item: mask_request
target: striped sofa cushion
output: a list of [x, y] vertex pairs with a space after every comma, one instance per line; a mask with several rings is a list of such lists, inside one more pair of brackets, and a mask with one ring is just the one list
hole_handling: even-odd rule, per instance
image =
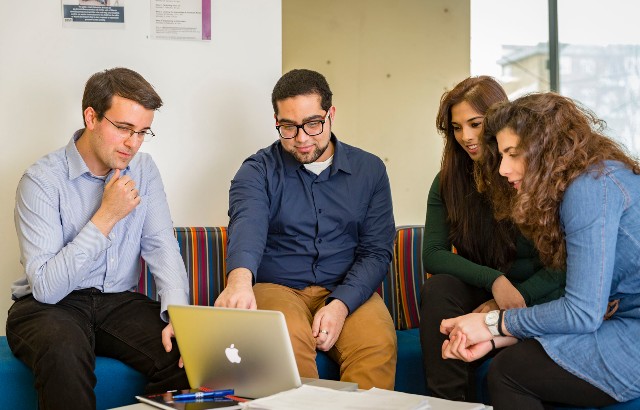
[[422, 261], [422, 248], [424, 227], [420, 225], [412, 225], [410, 226], [401, 226], [397, 228], [394, 252], [394, 267], [397, 284], [396, 288], [398, 304], [398, 316], [396, 324], [398, 330], [403, 330], [417, 328], [420, 320], [419, 313], [419, 294], [426, 277]]
[[396, 293], [397, 283], [396, 276], [394, 272], [393, 260], [389, 266], [387, 274], [384, 278], [383, 281], [376, 292], [381, 296], [390, 313], [392, 319], [397, 330], [399, 324], [398, 317], [398, 312], [397, 291]]
[[[185, 264], [189, 279], [191, 300], [191, 304], [198, 305], [213, 306], [215, 300], [226, 285], [226, 268], [227, 232], [226, 227], [175, 227], [174, 232], [180, 248], [180, 252]], [[141, 259], [141, 273], [138, 287], [138, 291], [158, 301], [154, 280], [145, 262]]]
[[[227, 233], [226, 227], [175, 227], [174, 232], [179, 244], [181, 255], [184, 261], [189, 278], [190, 286], [191, 304], [213, 306], [216, 298], [224, 288], [226, 284], [225, 266]], [[388, 273], [377, 290], [388, 308], [395, 325], [399, 329], [398, 310], [397, 279], [393, 262], [391, 261]], [[158, 300], [154, 280], [145, 262], [141, 259], [141, 273], [137, 290], [153, 299]]]

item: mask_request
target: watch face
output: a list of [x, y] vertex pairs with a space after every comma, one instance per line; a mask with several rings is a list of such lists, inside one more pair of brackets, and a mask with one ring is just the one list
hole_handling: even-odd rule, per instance
[[488, 313], [485, 319], [485, 322], [488, 324], [496, 324], [499, 316], [499, 312], [497, 311], [492, 311]]

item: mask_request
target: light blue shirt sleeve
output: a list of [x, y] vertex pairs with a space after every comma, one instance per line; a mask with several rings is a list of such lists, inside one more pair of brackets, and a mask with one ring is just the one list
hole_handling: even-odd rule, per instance
[[18, 185], [14, 217], [25, 275], [12, 285], [12, 295], [14, 299], [30, 294], [41, 303], [55, 304], [76, 289], [95, 288], [105, 293], [135, 291], [140, 275], [140, 256], [144, 258], [152, 272], [161, 301], [161, 318], [168, 320], [166, 312], [168, 304], [189, 304], [189, 290], [187, 274], [173, 231], [173, 224], [159, 171], [149, 154], [139, 152], [123, 172], [135, 181], [141, 198], [140, 204], [130, 213], [116, 224], [106, 238], [90, 220], [101, 205], [106, 179], [91, 174], [75, 146], [78, 133], [67, 146], [40, 159], [25, 172]]
[[81, 282], [98, 273], [90, 269], [102, 252], [112, 245], [110, 240], [103, 235], [91, 221], [86, 222], [73, 240], [65, 243], [58, 199], [46, 182], [35, 175], [25, 174], [19, 184], [16, 197], [15, 218], [16, 228], [21, 249], [21, 260], [34, 298], [43, 303], [55, 304], [79, 286]]
[[140, 241], [141, 255], [148, 265], [153, 275], [161, 302], [161, 313], [163, 320], [168, 321], [167, 308], [170, 304], [185, 305], [189, 303], [189, 289], [188, 278], [183, 260], [180, 255], [180, 250], [174, 234], [172, 221], [169, 207], [159, 171], [151, 160], [147, 170], [149, 188], [143, 199], [147, 205], [146, 214], [142, 224], [141, 240]]
[[567, 269], [565, 296], [554, 301], [529, 308], [509, 310], [505, 313], [505, 326], [510, 333], [517, 337], [526, 338], [549, 334], [573, 334], [594, 332], [601, 326], [609, 299], [616, 256], [616, 246], [620, 221], [625, 205], [625, 197], [619, 186], [606, 174], [596, 177], [598, 173], [586, 173], [577, 178], [566, 191], [560, 208], [560, 218], [566, 235]]

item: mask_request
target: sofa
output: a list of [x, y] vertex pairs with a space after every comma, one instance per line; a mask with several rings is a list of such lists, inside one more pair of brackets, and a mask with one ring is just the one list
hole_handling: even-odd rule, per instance
[[[378, 290], [388, 308], [395, 325], [398, 343], [398, 359], [396, 371], [395, 390], [418, 394], [427, 394], [425, 383], [418, 329], [420, 319], [418, 295], [426, 277], [422, 263], [423, 226], [413, 225], [397, 227], [394, 249], [394, 257], [389, 267], [388, 273]], [[225, 266], [227, 234], [226, 227], [176, 227], [174, 230], [189, 277], [192, 304], [211, 306], [226, 284]], [[96, 368], [97, 384], [95, 388], [98, 409], [107, 409], [135, 403], [135, 396], [143, 391], [146, 381], [144, 376], [121, 362], [107, 357], [96, 357]], [[34, 379], [30, 370], [11, 353], [6, 338], [1, 336], [0, 344], [0, 409], [37, 409], [37, 394], [33, 386]], [[324, 352], [318, 352], [317, 361], [320, 378], [339, 379], [339, 368]], [[145, 263], [141, 259], [141, 273], [137, 290], [153, 298], [157, 298], [154, 281]], [[489, 367], [485, 363], [478, 371], [478, 395], [485, 401], [489, 400], [484, 375]], [[640, 398], [631, 402], [608, 406], [605, 410], [621, 410], [640, 409]]]
[[[416, 297], [423, 280], [421, 257], [422, 239], [422, 227], [418, 226], [398, 227], [394, 259], [389, 267], [389, 272], [378, 290], [388, 308], [396, 326], [398, 339], [398, 360], [396, 376], [396, 390], [426, 395], [418, 330], [418, 306]], [[211, 306], [226, 284], [225, 266], [227, 233], [226, 227], [176, 227], [174, 230], [189, 277], [192, 304]], [[136, 403], [135, 396], [143, 391], [146, 381], [144, 376], [121, 362], [107, 357], [97, 357], [95, 370], [97, 378], [96, 393], [98, 409], [106, 409]], [[30, 370], [11, 353], [6, 338], [1, 336], [0, 344], [0, 409], [37, 409], [37, 394], [33, 386], [35, 380]], [[339, 379], [339, 368], [325, 353], [320, 352], [317, 357], [320, 378]], [[141, 260], [141, 273], [137, 291], [157, 299], [154, 281], [145, 263]]]

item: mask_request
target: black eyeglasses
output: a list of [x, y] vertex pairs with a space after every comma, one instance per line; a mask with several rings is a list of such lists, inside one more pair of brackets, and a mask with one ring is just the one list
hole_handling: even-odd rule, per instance
[[115, 127], [118, 129], [120, 137], [124, 140], [130, 138], [135, 134], [138, 139], [142, 138], [143, 141], [148, 141], [152, 139], [155, 135], [150, 128], [148, 129], [140, 131], [136, 131], [130, 128], [118, 125], [113, 122], [104, 115], [102, 116]]
[[286, 139], [291, 139], [295, 138], [298, 134], [299, 130], [302, 129], [309, 136], [315, 136], [321, 134], [323, 131], [323, 127], [328, 117], [329, 113], [328, 111], [324, 120], [315, 120], [304, 123], [300, 125], [292, 124], [278, 125], [275, 127], [278, 131], [281, 138]]

